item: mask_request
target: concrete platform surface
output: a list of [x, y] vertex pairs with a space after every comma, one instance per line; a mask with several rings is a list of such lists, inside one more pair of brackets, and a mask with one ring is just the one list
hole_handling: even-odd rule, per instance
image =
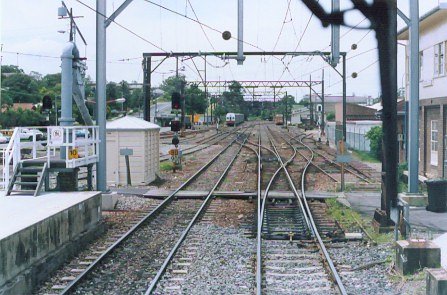
[[[428, 211], [423, 207], [410, 207], [410, 221], [411, 225], [416, 226], [420, 226], [428, 228], [436, 231], [447, 232], [447, 213], [436, 213]], [[374, 214], [375, 209], [380, 207], [380, 192], [350, 192], [345, 194], [347, 199], [351, 205], [352, 208], [359, 212], [372, 218]]]
[[100, 194], [100, 192], [90, 191], [88, 192], [54, 192], [44, 193], [38, 197], [26, 196], [0, 196], [0, 240], [24, 229], [46, 218], [84, 201], [96, 195]]

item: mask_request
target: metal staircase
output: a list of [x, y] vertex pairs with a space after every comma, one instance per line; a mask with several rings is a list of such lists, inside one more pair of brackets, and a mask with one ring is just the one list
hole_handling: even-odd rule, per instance
[[6, 196], [25, 195], [31, 195], [35, 197], [38, 196], [41, 191], [42, 187], [46, 180], [48, 176], [48, 171], [47, 162], [25, 161], [21, 161], [16, 167], [8, 186]]

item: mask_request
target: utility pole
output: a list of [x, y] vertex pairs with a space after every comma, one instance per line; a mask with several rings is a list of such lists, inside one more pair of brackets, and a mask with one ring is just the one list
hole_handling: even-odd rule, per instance
[[102, 0], [96, 0], [96, 29], [97, 31], [96, 38], [96, 104], [97, 124], [99, 129], [99, 148], [98, 152], [99, 160], [97, 166], [97, 190], [104, 192], [107, 190], [106, 173], [106, 100], [106, 26], [105, 22], [106, 18], [106, 1]]
[[288, 127], [288, 94], [286, 90], [285, 99], [285, 105], [286, 103], [285, 112], [285, 124], [287, 130]]
[[321, 133], [324, 137], [325, 133], [325, 114], [324, 91], [324, 68], [322, 71], [322, 89], [321, 94], [322, 92], [321, 99], [322, 106], [321, 117]]
[[205, 113], [205, 120], [207, 127], [208, 125], [208, 106], [209, 108], [208, 101], [207, 83], [207, 63], [206, 59], [207, 57], [205, 55], [204, 60], [204, 76], [205, 94], [205, 98], [207, 103], [207, 107]]
[[311, 123], [310, 121], [311, 126], [313, 126], [314, 122], [313, 103], [312, 105], [312, 78], [310, 74], [309, 85], [309, 101], [310, 119]]
[[409, 175], [408, 180], [408, 192], [415, 194], [419, 192], [418, 183], [418, 178], [419, 160], [418, 158], [419, 142], [419, 66], [419, 5], [418, 0], [410, 0], [410, 22], [409, 26], [410, 30], [409, 32], [410, 36], [410, 97], [408, 113], [409, 120], [408, 121], [408, 165], [408, 171]]
[[342, 81], [343, 87], [342, 85], [343, 97], [343, 140], [345, 143], [347, 138], [346, 135], [346, 54], [344, 54], [342, 55], [343, 63], [343, 70], [342, 74], [343, 78]]
[[150, 110], [151, 82], [151, 57], [145, 57], [143, 60], [143, 116], [145, 121], [149, 121], [150, 123]]

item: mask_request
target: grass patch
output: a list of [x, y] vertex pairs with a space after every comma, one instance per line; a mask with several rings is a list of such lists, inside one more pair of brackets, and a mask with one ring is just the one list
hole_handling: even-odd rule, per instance
[[381, 161], [376, 158], [368, 152], [360, 151], [356, 150], [352, 150], [353, 153], [355, 157], [362, 161], [372, 163], [380, 163]]
[[381, 244], [384, 243], [389, 243], [394, 241], [394, 233], [382, 234], [376, 233], [374, 229], [371, 224], [371, 220], [365, 221], [359, 213], [345, 206], [340, 203], [335, 199], [327, 199], [326, 202], [329, 208], [328, 213], [336, 220], [345, 228], [349, 229], [349, 227], [359, 227], [358, 223], [360, 223], [365, 230], [374, 241]]
[[169, 171], [173, 169], [173, 163], [169, 161], [165, 161], [160, 163], [160, 170], [163, 171]]

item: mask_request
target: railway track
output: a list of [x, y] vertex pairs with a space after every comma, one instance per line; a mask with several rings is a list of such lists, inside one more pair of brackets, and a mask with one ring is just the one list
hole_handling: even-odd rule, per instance
[[[296, 148], [289, 144], [289, 151], [281, 156], [275, 143], [270, 134], [269, 140], [280, 165], [265, 189], [263, 201], [258, 212], [257, 253], [257, 268], [256, 278], [257, 286], [256, 290], [257, 294], [294, 294], [335, 293], [347, 294], [345, 289], [331, 258], [328, 253], [322, 239], [311, 209], [305, 194], [305, 180], [306, 172], [314, 156], [312, 150], [300, 140], [311, 153], [301, 172], [301, 192], [298, 192], [287, 167], [293, 160], [297, 154]], [[266, 241], [264, 226], [268, 231], [269, 225], [268, 194], [273, 182], [282, 169], [290, 187], [296, 198], [287, 204], [276, 208], [275, 216], [280, 219], [276, 224], [281, 225], [279, 236], [289, 235], [289, 241]], [[321, 255], [315, 255], [315, 249], [318, 249]], [[312, 246], [313, 250], [305, 249]], [[300, 239], [305, 241], [296, 241]]]
[[[219, 143], [223, 140], [224, 140], [230, 136], [236, 134], [245, 128], [247, 128], [250, 126], [240, 126], [228, 131], [221, 131], [220, 133], [212, 135], [212, 136], [207, 138], [203, 138], [193, 144], [197, 144], [197, 146], [193, 146], [182, 149], [182, 152], [183, 156], [197, 152]], [[171, 155], [164, 155], [160, 156], [160, 162], [166, 161], [171, 159]], [[182, 141], [182, 144], [189, 144], [187, 143], [186, 143]]]
[[213, 193], [216, 189], [221, 183], [233, 163], [240, 152], [246, 140], [246, 137], [243, 142], [237, 151], [221, 174], [219, 178], [211, 189], [197, 212], [173, 247], [164, 261], [162, 265], [155, 276], [152, 280], [145, 294], [163, 294], [163, 290], [156, 290], [159, 283], [162, 278], [168, 267], [171, 263], [175, 255], [179, 250], [186, 238], [190, 231], [197, 221], [199, 221], [201, 216], [205, 213], [207, 208], [210, 204], [212, 199]]
[[[347, 294], [324, 243], [346, 241], [344, 233], [336, 222], [327, 216], [328, 207], [324, 202], [306, 199], [305, 190], [308, 180], [306, 173], [314, 158], [314, 152], [305, 134], [295, 135], [289, 139], [266, 126], [260, 125], [257, 133], [249, 131], [251, 126], [240, 130], [227, 146], [164, 200], [136, 214], [118, 231], [100, 248], [95, 248], [93, 254], [80, 258], [81, 263], [73, 268], [74, 272], [57, 282], [53, 291], [62, 290], [62, 294], [102, 294], [106, 293], [127, 294], [198, 294], [202, 293], [263, 294]], [[237, 172], [231, 172], [233, 163], [239, 161], [238, 168], [243, 166], [242, 149], [257, 158], [257, 201], [218, 199], [214, 198], [214, 191], [242, 178], [245, 168]], [[175, 196], [179, 191], [203, 191], [205, 187], [208, 194], [204, 199], [177, 200]], [[293, 192], [294, 198], [273, 198], [268, 195], [271, 190]], [[244, 155], [245, 159], [251, 158], [250, 163], [254, 161], [253, 156]], [[245, 208], [237, 214], [238, 207]], [[251, 164], [250, 172], [256, 168]]]
[[[91, 294], [116, 293], [123, 294], [144, 292], [159, 267], [163, 265], [159, 257], [164, 257], [172, 245], [176, 244], [178, 237], [191, 227], [191, 222], [197, 219], [199, 209], [205, 208], [209, 200], [203, 201], [199, 200], [175, 201], [175, 194], [183, 188], [192, 187], [202, 173], [212, 174], [219, 170], [222, 162], [227, 163], [229, 158], [236, 158], [233, 155], [237, 137], [219, 153], [167, 198], [141, 219], [124, 235], [107, 249], [72, 281], [63, 289], [62, 294]], [[124, 280], [120, 280], [120, 274], [124, 274]], [[224, 173], [218, 181], [223, 178]]]

